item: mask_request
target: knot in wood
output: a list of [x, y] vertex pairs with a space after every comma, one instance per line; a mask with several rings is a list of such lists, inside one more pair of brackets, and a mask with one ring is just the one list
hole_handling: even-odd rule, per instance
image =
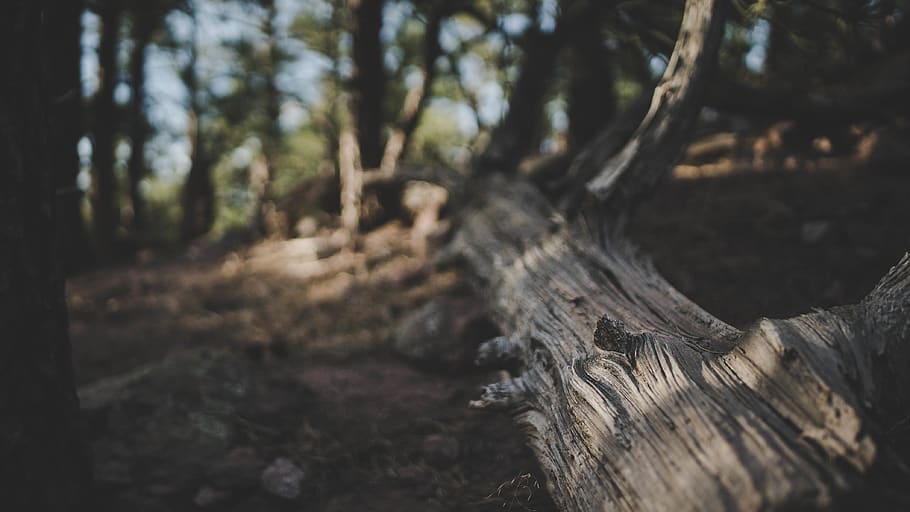
[[629, 332], [621, 321], [610, 318], [604, 314], [598, 321], [594, 333], [594, 340], [595, 345], [602, 349], [627, 355], [631, 355], [638, 340], [639, 336]]

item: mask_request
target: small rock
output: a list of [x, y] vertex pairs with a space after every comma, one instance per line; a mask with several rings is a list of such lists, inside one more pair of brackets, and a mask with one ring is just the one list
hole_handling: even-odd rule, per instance
[[435, 298], [403, 318], [399, 324], [392, 347], [400, 354], [414, 361], [433, 367], [452, 369], [469, 365], [473, 357], [474, 350], [479, 343], [495, 333], [482, 326], [486, 325], [482, 304], [470, 298], [452, 297], [442, 297]]
[[225, 500], [230, 494], [226, 491], [220, 490], [207, 486], [203, 486], [196, 494], [192, 502], [197, 506], [202, 508], [214, 505]]
[[264, 489], [270, 493], [288, 499], [295, 499], [300, 495], [301, 489], [301, 484], [305, 476], [304, 472], [290, 460], [286, 458], [281, 457], [276, 459], [262, 472], [261, 481]]
[[430, 434], [423, 439], [421, 446], [421, 451], [428, 462], [439, 467], [449, 466], [457, 460], [459, 453], [459, 442], [454, 437], [442, 434]]

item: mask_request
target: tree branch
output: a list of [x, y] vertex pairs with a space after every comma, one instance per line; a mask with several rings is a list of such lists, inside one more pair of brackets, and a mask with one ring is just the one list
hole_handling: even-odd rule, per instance
[[724, 27], [723, 0], [689, 1], [686, 4], [677, 42], [662, 79], [655, 88], [650, 107], [635, 133], [622, 149], [600, 167], [594, 178], [587, 183], [587, 191], [602, 203], [610, 199], [610, 209], [614, 212], [627, 212], [642, 194], [650, 190], [666, 174], [681, 153], [701, 106], [701, 97], [708, 78], [713, 70]]

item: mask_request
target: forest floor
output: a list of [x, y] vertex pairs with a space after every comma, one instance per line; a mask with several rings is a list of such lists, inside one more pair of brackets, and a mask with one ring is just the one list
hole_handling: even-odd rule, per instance
[[[157, 259], [83, 275], [69, 281], [68, 292], [77, 375], [93, 447], [101, 510], [157, 511], [210, 509], [227, 511], [341, 510], [552, 510], [541, 475], [520, 434], [503, 415], [471, 411], [465, 405], [498, 376], [471, 368], [471, 351], [491, 333], [456, 270], [439, 271], [412, 252], [407, 229], [394, 221], [366, 235], [357, 252], [335, 251], [308, 239], [265, 243], [238, 250], [195, 250], [184, 256]], [[761, 316], [784, 317], [835, 304], [857, 302], [910, 246], [910, 173], [841, 169], [811, 172], [754, 173], [672, 180], [641, 208], [632, 226], [633, 237], [670, 281], [712, 313], [740, 327]], [[455, 310], [453, 324], [441, 329], [457, 336], [454, 343], [429, 342], [432, 350], [416, 351], [398, 343], [404, 324], [433, 302]]]

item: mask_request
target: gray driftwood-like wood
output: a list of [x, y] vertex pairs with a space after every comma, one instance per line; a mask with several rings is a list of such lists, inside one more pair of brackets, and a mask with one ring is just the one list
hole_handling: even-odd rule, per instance
[[622, 149], [606, 161], [592, 161], [587, 165], [600, 165], [594, 177], [587, 184], [587, 191], [602, 202], [610, 201], [610, 208], [616, 211], [624, 211], [666, 175], [666, 170], [677, 160], [697, 117], [705, 84], [714, 66], [724, 30], [723, 0], [686, 1], [677, 41], [663, 76], [656, 87], [648, 110], [636, 131]]
[[[910, 411], [910, 255], [904, 257], [860, 304], [813, 312], [787, 320], [760, 319], [743, 332], [717, 319], [675, 290], [615, 228], [617, 219], [602, 212], [619, 213], [666, 173], [685, 141], [722, 29], [718, 16], [719, 0], [688, 0], [675, 52], [643, 123], [626, 147], [602, 165], [587, 190], [603, 202], [600, 213], [589, 208], [569, 222], [530, 183], [493, 174], [469, 184], [472, 195], [448, 255], [458, 254], [472, 270], [477, 289], [487, 298], [493, 318], [506, 335], [481, 346], [478, 363], [511, 368], [511, 378], [489, 385], [472, 407], [510, 411], [524, 431], [547, 476], [550, 493], [561, 509], [583, 511], [603, 510], [658, 511], [851, 509], [860, 504], [909, 509], [910, 446], [905, 433]], [[590, 171], [576, 168], [576, 177]]]
[[905, 490], [889, 487], [888, 474], [895, 483], [908, 480], [906, 457], [889, 436], [907, 419], [910, 392], [910, 257], [905, 257], [860, 304], [783, 320], [760, 319], [744, 333], [715, 318], [674, 290], [628, 242], [617, 238], [598, 245], [583, 228], [566, 223], [529, 184], [493, 180], [486, 189], [497, 192], [478, 198], [472, 214], [465, 219], [455, 242], [486, 295], [496, 322], [508, 335], [482, 347], [481, 359], [488, 364], [502, 354], [502, 365], [519, 360], [521, 369], [509, 380], [489, 385], [474, 406], [512, 411], [548, 475], [552, 497], [564, 510], [750, 510], [826, 508], [867, 493], [877, 493], [877, 498], [907, 504]]

